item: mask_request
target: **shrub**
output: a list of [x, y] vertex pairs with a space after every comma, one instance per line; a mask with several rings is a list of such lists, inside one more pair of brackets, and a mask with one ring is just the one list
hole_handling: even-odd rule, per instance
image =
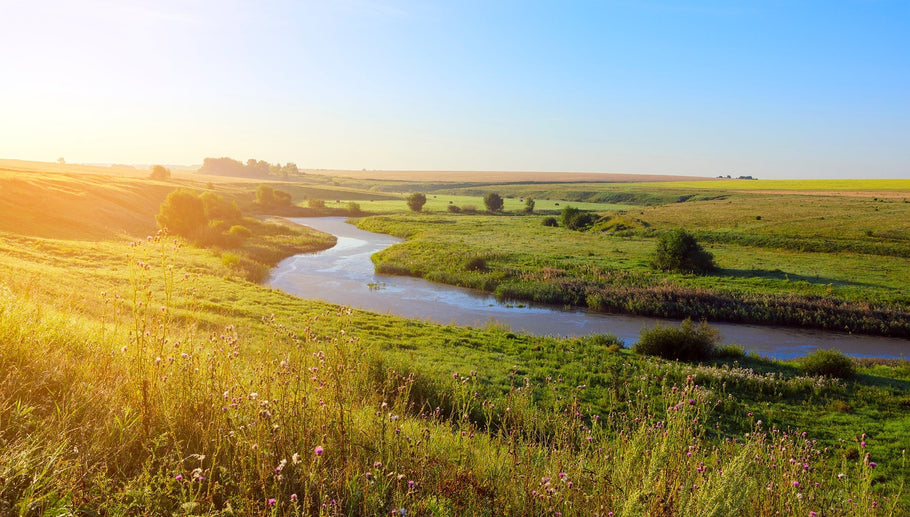
[[265, 206], [269, 206], [273, 204], [274, 200], [274, 194], [275, 190], [271, 187], [267, 185], [259, 185], [255, 193], [256, 197], [256, 202], [261, 205]]
[[682, 229], [675, 229], [660, 236], [656, 250], [651, 262], [652, 267], [659, 270], [703, 274], [713, 271], [715, 267], [712, 254], [703, 249], [692, 234]]
[[531, 198], [530, 197], [526, 199], [525, 204], [524, 211], [529, 214], [533, 212], [535, 207], [535, 201]]
[[246, 227], [241, 225], [232, 225], [228, 231], [229, 235], [236, 237], [240, 239], [249, 239], [252, 235], [252, 231]]
[[212, 192], [203, 192], [200, 197], [203, 203], [206, 218], [210, 220], [218, 220], [233, 221], [241, 218], [242, 214], [235, 200], [228, 201], [221, 196]]
[[457, 207], [459, 206], [452, 204], [447, 205], [447, 210], [451, 213], [460, 213], [461, 211], [460, 207]]
[[800, 361], [800, 366], [803, 372], [808, 375], [819, 376], [833, 377], [845, 379], [853, 377], [855, 373], [855, 366], [851, 358], [836, 350], [825, 350], [819, 349], [804, 358]]
[[352, 201], [348, 203], [348, 211], [350, 215], [354, 216], [358, 216], [362, 214], [361, 206], [357, 203]]
[[427, 199], [424, 193], [410, 193], [406, 198], [407, 204], [410, 209], [415, 212], [420, 212], [425, 204]]
[[542, 220], [542, 224], [543, 226], [552, 227], [557, 227], [560, 225], [555, 217], [549, 216], [551, 217], [547, 217]]
[[621, 349], [625, 347], [623, 339], [613, 334], [594, 334], [587, 337], [582, 340], [583, 344], [590, 346], [596, 346], [611, 349], [615, 347], [617, 349]]
[[325, 208], [325, 201], [320, 199], [309, 199], [307, 202], [308, 207], [313, 208]]
[[632, 347], [633, 352], [638, 354], [656, 356], [668, 359], [688, 361], [698, 361], [708, 359], [715, 351], [715, 344], [718, 338], [718, 331], [705, 322], [695, 325], [688, 317], [679, 328], [673, 327], [664, 327], [659, 324], [650, 329], [642, 329], [639, 339]]
[[482, 257], [473, 257], [466, 261], [464, 268], [467, 271], [487, 271], [488, 268], [486, 260]]
[[567, 206], [562, 210], [561, 217], [561, 221], [564, 226], [572, 230], [579, 231], [585, 230], [588, 227], [595, 221], [595, 216], [590, 213], [581, 211], [580, 209], [571, 206]]
[[195, 193], [186, 189], [179, 189], [170, 193], [162, 204], [156, 219], [160, 228], [167, 228], [169, 232], [185, 237], [190, 237], [194, 235], [205, 226], [207, 221], [203, 200]]
[[493, 212], [502, 212], [504, 204], [504, 200], [499, 194], [494, 192], [489, 192], [484, 197], [484, 203], [488, 211]]

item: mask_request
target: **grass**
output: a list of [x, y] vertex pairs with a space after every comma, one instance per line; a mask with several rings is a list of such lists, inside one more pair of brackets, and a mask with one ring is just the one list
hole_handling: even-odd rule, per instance
[[[403, 508], [412, 515], [666, 515], [902, 515], [908, 507], [906, 459], [910, 370], [904, 361], [857, 362], [855, 378], [842, 380], [801, 375], [798, 363], [778, 363], [744, 355], [697, 365], [639, 357], [601, 337], [562, 339], [517, 335], [500, 328], [468, 329], [367, 313], [298, 298], [251, 283], [228, 267], [217, 252], [185, 246], [169, 237], [69, 239], [5, 231], [0, 234], [0, 491], [0, 514], [388, 515]], [[492, 226], [504, 216], [478, 216], [474, 223]]]
[[[579, 232], [541, 226], [541, 216], [451, 214], [428, 210], [423, 214], [397, 213], [361, 220], [360, 227], [409, 239], [373, 257], [380, 272], [413, 275], [441, 282], [487, 290], [505, 298], [581, 306], [601, 310], [659, 316], [791, 325], [910, 337], [910, 298], [906, 295], [910, 279], [910, 242], [907, 238], [910, 205], [893, 201], [823, 196], [796, 196], [788, 206], [775, 201], [772, 195], [737, 194], [731, 197], [639, 208], [631, 210], [599, 205], [605, 222], [594, 224], [595, 231]], [[719, 272], [703, 276], [657, 273], [648, 267], [659, 236], [679, 225], [691, 230], [715, 257]], [[475, 257], [484, 258], [488, 267], [482, 271], [465, 270], [463, 263]]]

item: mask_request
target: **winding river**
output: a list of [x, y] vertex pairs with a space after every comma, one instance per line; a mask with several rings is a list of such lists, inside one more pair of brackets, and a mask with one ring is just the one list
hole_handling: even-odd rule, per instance
[[[575, 336], [611, 332], [630, 344], [636, 340], [641, 329], [660, 323], [664, 325], [678, 323], [654, 318], [596, 313], [583, 310], [562, 310], [555, 307], [503, 302], [484, 292], [430, 282], [419, 278], [379, 275], [375, 273], [371, 255], [403, 240], [388, 235], [367, 232], [347, 223], [343, 217], [290, 218], [289, 220], [337, 236], [335, 247], [320, 252], [297, 255], [284, 260], [272, 270], [268, 285], [302, 298], [315, 299], [371, 311], [442, 323], [476, 327], [494, 324], [510, 328], [514, 331], [540, 335]], [[856, 357], [900, 358], [909, 356], [910, 340], [810, 330], [740, 324], [712, 323], [721, 332], [721, 342], [736, 344], [762, 355], [783, 359], [805, 355], [818, 348], [835, 349]]]

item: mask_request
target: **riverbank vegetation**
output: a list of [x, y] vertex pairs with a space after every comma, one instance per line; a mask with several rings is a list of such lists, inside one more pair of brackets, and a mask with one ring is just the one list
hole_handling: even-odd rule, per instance
[[[681, 202], [632, 208], [600, 205], [598, 210], [573, 211], [587, 214], [591, 221], [581, 228], [566, 228], [565, 217], [559, 227], [544, 226], [555, 211], [543, 209], [530, 216], [520, 209], [520, 199], [512, 199], [513, 211], [499, 216], [431, 211], [421, 216], [396, 212], [359, 221], [359, 227], [409, 239], [375, 256], [378, 271], [424, 277], [431, 280], [486, 290], [502, 298], [587, 307], [595, 310], [655, 316], [797, 326], [905, 337], [910, 336], [910, 222], [910, 204], [894, 198], [792, 194], [782, 203], [778, 194], [711, 193]], [[706, 276], [650, 270], [659, 241], [682, 227], [714, 257], [715, 270]], [[482, 271], [467, 271], [461, 264], [475, 256], [484, 258], [489, 267]], [[568, 212], [564, 203], [559, 214]]]
[[[151, 225], [166, 194], [126, 180], [116, 188], [68, 178], [68, 186], [116, 215], [77, 235], [92, 235], [109, 225], [116, 230], [95, 238], [55, 236], [33, 209], [17, 216], [36, 219], [30, 228], [0, 230], [0, 514], [77, 515], [108, 514], [403, 515], [902, 515], [910, 508], [906, 489], [910, 374], [906, 361], [851, 361], [856, 375], [847, 379], [806, 375], [800, 363], [775, 362], [733, 352], [698, 363], [667, 361], [633, 354], [605, 335], [566, 339], [520, 335], [500, 327], [459, 328], [364, 312], [296, 298], [245, 280], [213, 248], [195, 247], [176, 237], [128, 231], [115, 223], [136, 217]], [[461, 217], [433, 213], [406, 217], [458, 227]], [[506, 215], [476, 215], [470, 220], [481, 227], [519, 218]], [[492, 252], [477, 274], [502, 260]], [[144, 195], [158, 198], [153, 207], [141, 210]], [[254, 231], [250, 243], [265, 245]], [[0, 202], [11, 203], [0, 187]]]

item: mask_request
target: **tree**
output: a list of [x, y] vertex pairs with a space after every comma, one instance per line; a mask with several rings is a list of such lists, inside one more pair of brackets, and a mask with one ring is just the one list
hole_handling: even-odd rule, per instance
[[192, 237], [207, 224], [203, 200], [194, 192], [184, 189], [179, 189], [170, 193], [162, 204], [156, 220], [160, 228], [166, 228], [170, 232], [185, 237]]
[[530, 197], [528, 197], [525, 202], [525, 206], [524, 211], [527, 213], [533, 213], [535, 205], [535, 201]]
[[235, 200], [226, 200], [221, 196], [212, 192], [205, 192], [200, 195], [203, 203], [205, 215], [208, 220], [235, 221], [241, 219], [242, 215]]
[[410, 209], [415, 212], [420, 212], [425, 204], [427, 200], [425, 194], [417, 192], [419, 193], [412, 193], [406, 197], [407, 204]]
[[503, 210], [504, 202], [502, 198], [499, 194], [494, 192], [489, 192], [484, 197], [484, 203], [488, 211], [493, 212], [500, 212]]
[[702, 248], [693, 235], [688, 231], [681, 229], [675, 229], [664, 234], [659, 237], [658, 244], [651, 262], [652, 267], [659, 270], [703, 274], [713, 271], [716, 267], [713, 262], [713, 255]]
[[161, 165], [154, 165], [150, 175], [150, 179], [159, 180], [168, 180], [171, 176], [171, 170]]
[[275, 190], [271, 187], [267, 185], [259, 185], [256, 191], [256, 202], [261, 205], [265, 206], [269, 206], [273, 204], [275, 200]]

